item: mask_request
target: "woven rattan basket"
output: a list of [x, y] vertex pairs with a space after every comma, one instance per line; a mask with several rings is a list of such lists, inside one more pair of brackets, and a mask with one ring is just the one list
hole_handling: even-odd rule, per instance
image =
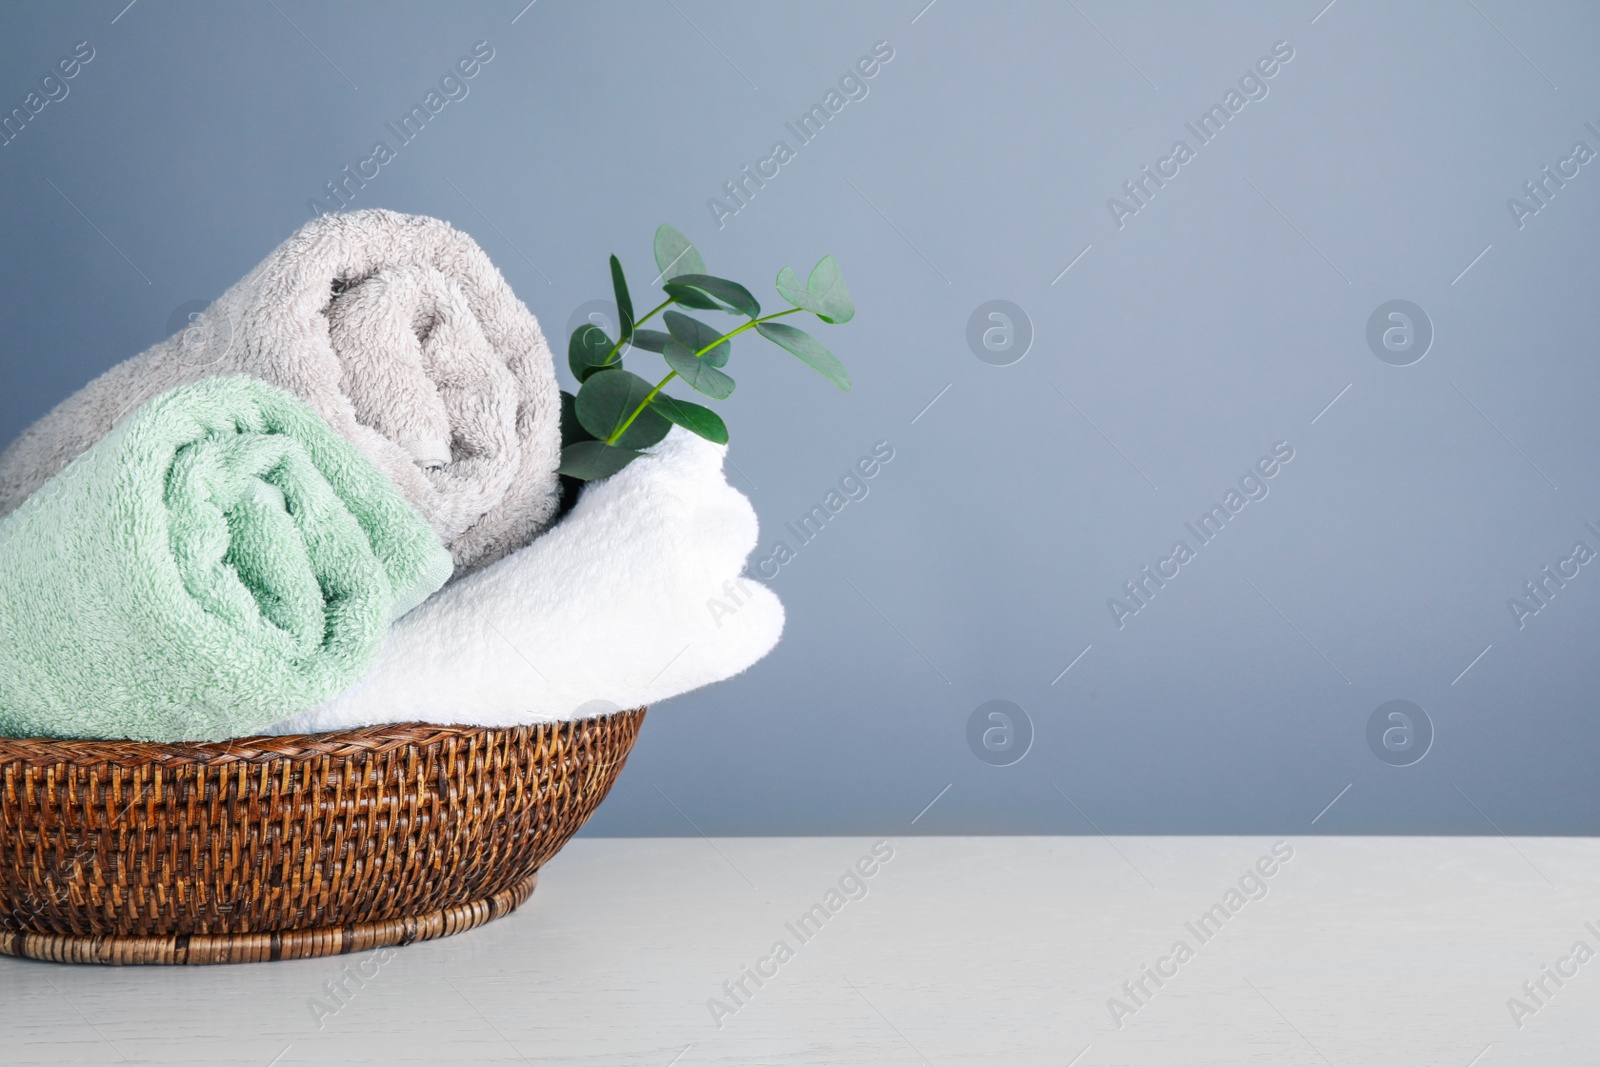
[[446, 936], [503, 916], [529, 898], [540, 866], [567, 842], [607, 794], [636, 740], [645, 711], [640, 709], [577, 721], [502, 729], [403, 724], [303, 736], [260, 737], [202, 744], [0, 739], [0, 953], [64, 962], [119, 964], [204, 964], [301, 958], [354, 952]]

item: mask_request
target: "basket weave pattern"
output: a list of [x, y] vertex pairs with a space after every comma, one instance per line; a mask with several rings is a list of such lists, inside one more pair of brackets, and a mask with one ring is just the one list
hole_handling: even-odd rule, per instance
[[644, 708], [593, 719], [503, 729], [399, 724], [313, 735], [252, 738], [201, 744], [0, 739], [0, 953], [86, 963], [206, 963], [325, 955], [442, 936], [494, 919], [521, 904], [532, 891], [538, 868], [567, 842], [605, 797], [638, 735]]

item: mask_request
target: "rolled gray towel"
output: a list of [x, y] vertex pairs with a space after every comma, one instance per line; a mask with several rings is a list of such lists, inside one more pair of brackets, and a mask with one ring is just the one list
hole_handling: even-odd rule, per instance
[[212, 376], [244, 374], [266, 380], [301, 398], [384, 471], [450, 549], [459, 573], [497, 560], [528, 542], [550, 522], [559, 500], [560, 398], [550, 351], [536, 321], [475, 241], [441, 220], [379, 209], [318, 218], [304, 226], [179, 333], [105, 372], [28, 429], [0, 455], [0, 517], [6, 514], [148, 400], [181, 384]]

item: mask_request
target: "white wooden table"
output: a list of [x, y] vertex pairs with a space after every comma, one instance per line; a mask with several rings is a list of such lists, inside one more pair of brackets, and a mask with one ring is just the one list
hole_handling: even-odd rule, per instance
[[[1073, 1064], [1470, 1065], [1594, 1063], [1600, 1054], [1600, 960], [1572, 956], [1577, 941], [1600, 953], [1600, 842], [1569, 839], [1299, 837], [1279, 846], [1293, 855], [1229, 898], [1274, 840], [1238, 838], [906, 838], [889, 841], [892, 857], [831, 901], [827, 894], [874, 846], [863, 839], [579, 839], [546, 868], [533, 899], [518, 913], [472, 933], [374, 956], [217, 968], [89, 968], [0, 959], [0, 1064], [576, 1064], [649, 1067], [770, 1064]], [[805, 926], [796, 924], [816, 904], [838, 910]], [[1233, 903], [1238, 910], [1197, 925], [1209, 908]], [[1158, 987], [1145, 965], [1167, 973]], [[766, 971], [759, 987], [744, 968]]]

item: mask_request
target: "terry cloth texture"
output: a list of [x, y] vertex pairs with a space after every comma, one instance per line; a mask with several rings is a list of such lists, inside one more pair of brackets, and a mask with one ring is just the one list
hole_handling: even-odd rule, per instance
[[319, 705], [357, 681], [373, 663], [389, 623], [436, 591], [452, 572], [451, 557], [423, 520], [373, 464], [294, 397], [257, 379], [227, 376], [181, 387], [147, 403], [0, 522], [0, 735], [171, 741], [247, 736], [285, 715]]
[[783, 606], [766, 587], [740, 576], [744, 561], [757, 542], [757, 518], [748, 500], [726, 482], [721, 469], [725, 449], [675, 428], [653, 451], [604, 481], [588, 483], [573, 510], [527, 548], [451, 585], [392, 628], [376, 667], [356, 688], [328, 705], [272, 727], [272, 733], [305, 733], [398, 721], [499, 726], [568, 719], [651, 704], [740, 673], [770, 651], [783, 631]]
[[560, 399], [550, 351], [536, 321], [475, 242], [440, 219], [366, 209], [312, 220], [179, 333], [103, 374], [27, 430], [0, 457], [0, 516], [10, 512], [53, 475], [146, 401], [180, 384], [214, 376], [245, 373], [283, 387], [305, 401], [388, 475], [448, 546], [462, 571], [484, 565], [523, 545], [548, 524], [559, 501]]

